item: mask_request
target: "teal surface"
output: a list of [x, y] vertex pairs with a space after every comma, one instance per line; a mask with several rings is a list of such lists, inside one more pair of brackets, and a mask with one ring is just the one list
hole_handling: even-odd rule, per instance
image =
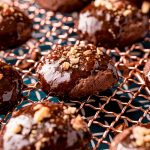
[[[111, 89], [100, 94], [100, 96], [93, 96], [89, 99], [83, 100], [84, 106], [79, 112], [85, 117], [87, 121], [91, 119], [99, 111], [96, 118], [92, 124], [90, 124], [90, 128], [95, 138], [99, 139], [104, 136], [104, 134], [114, 121], [119, 113], [121, 116], [116, 122], [115, 126], [121, 123], [123, 123], [129, 126], [133, 125], [137, 121], [143, 116], [141, 122], [144, 123], [150, 122], [150, 113], [144, 114], [143, 110], [148, 110], [150, 106], [150, 100], [145, 99], [143, 95], [147, 95], [146, 89], [145, 91], [144, 87], [141, 91], [142, 96], [140, 95], [134, 95], [134, 91], [138, 91], [138, 89], [142, 86], [137, 83], [133, 82], [126, 84], [122, 86], [122, 90], [126, 91], [117, 90], [121, 92], [116, 93], [110, 101], [105, 100], [110, 96], [111, 96], [114, 91], [124, 82], [124, 78], [120, 77], [119, 83]], [[42, 100], [47, 96], [41, 89], [37, 90], [33, 90], [29, 93], [23, 91], [23, 95], [27, 98], [19, 105], [18, 105], [17, 109], [21, 108], [28, 104], [30, 101], [35, 102]], [[59, 27], [56, 35], [52, 35], [46, 38], [42, 45], [41, 43], [38, 48], [40, 52], [45, 52], [51, 49], [51, 46], [44, 44], [44, 42], [58, 43], [59, 39], [57, 35], [63, 35], [64, 33], [68, 33], [68, 31]], [[98, 149], [101, 150], [108, 149], [107, 141], [111, 142], [114, 135], [115, 135], [113, 131], [113, 126], [109, 130], [106, 136], [101, 144]], [[25, 48], [21, 47], [11, 51], [18, 56], [22, 55], [29, 52], [29, 50]], [[29, 85], [27, 84], [35, 83], [39, 80], [32, 76], [26, 76], [24, 79], [24, 84]], [[58, 13], [49, 17], [49, 21], [56, 23], [62, 22], [61, 18], [58, 16], [62, 15]], [[35, 32], [34, 31], [33, 36], [36, 40], [39, 40], [46, 35], [39, 30]], [[46, 29], [47, 32], [52, 30], [53, 28], [52, 24], [50, 25], [45, 24], [41, 26], [40, 25], [40, 29]], [[71, 102], [67, 102], [67, 104], [74, 106], [78, 108], [81, 106], [79, 101], [73, 101]], [[66, 22], [63, 22], [63, 25], [73, 28], [74, 24], [72, 21], [67, 20]], [[141, 57], [145, 54], [137, 49], [133, 51], [135, 56]], [[116, 61], [120, 60], [120, 56], [115, 53], [110, 53], [111, 57]], [[16, 63], [17, 59], [6, 58], [5, 61], [13, 65]], [[74, 44], [74, 41], [72, 42], [67, 39], [59, 43], [62, 45], [70, 44]], [[78, 38], [76, 33], [72, 32], [68, 34], [68, 38]], [[35, 4], [28, 9], [30, 16], [32, 13], [36, 14], [35, 10], [31, 9], [31, 7], [37, 7]], [[44, 20], [46, 14], [42, 12], [43, 13], [37, 13], [37, 18], [43, 18]], [[56, 103], [60, 102], [58, 98], [48, 97], [48, 99]], [[150, 42], [142, 42], [143, 47], [150, 48]], [[91, 142], [91, 147], [95, 147], [98, 141], [94, 139]], [[122, 110], [131, 100], [131, 103], [126, 109], [126, 110], [122, 115]], [[34, 25], [40, 24], [40, 21], [34, 21]], [[134, 81], [139, 82], [137, 78], [133, 77]], [[11, 117], [11, 114], [4, 119], [6, 120]], [[72, 15], [64, 14], [64, 16], [68, 17]], [[122, 71], [118, 71], [119, 74], [122, 75]], [[2, 118], [6, 117], [3, 114], [1, 117]], [[129, 91], [133, 91], [133, 95]], [[102, 111], [100, 108], [103, 106]], [[124, 119], [128, 117], [128, 120]]]

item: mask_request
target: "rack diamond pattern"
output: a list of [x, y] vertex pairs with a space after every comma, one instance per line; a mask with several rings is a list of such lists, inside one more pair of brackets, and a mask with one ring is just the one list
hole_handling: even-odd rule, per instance
[[[71, 100], [68, 102], [64, 102], [69, 105], [77, 107], [79, 112], [85, 118], [92, 133], [93, 137], [90, 145], [93, 150], [99, 149], [101, 150], [108, 149], [111, 142], [114, 136], [125, 128], [137, 124], [141, 124], [145, 123], [150, 122], [150, 90], [146, 85], [143, 79], [143, 67], [147, 60], [150, 56], [150, 34], [140, 43], [136, 43], [129, 47], [124, 49], [108, 49], [107, 52], [113, 59], [117, 68], [120, 79], [117, 85], [116, 85], [111, 89], [97, 95], [91, 96], [87, 99], [81, 101], [77, 100]], [[28, 10], [28, 14], [31, 19], [33, 19], [33, 28], [34, 26], [33, 38], [19, 48], [5, 51], [0, 51], [0, 58], [8, 63], [12, 64], [20, 71], [21, 71], [25, 86], [24, 85], [23, 96], [21, 103], [14, 109], [19, 109], [24, 106], [37, 101], [41, 101], [45, 99], [51, 100], [55, 102], [59, 102], [58, 99], [46, 94], [39, 88], [35, 70], [41, 58], [48, 53], [48, 50], [53, 49], [58, 44], [64, 45], [67, 44], [73, 44], [81, 42], [76, 34], [77, 30], [74, 26], [73, 22], [77, 20], [78, 15], [77, 13], [69, 14], [65, 14], [55, 13], [39, 8], [35, 3], [28, 0], [14, 0], [14, 5], [18, 6], [25, 11]], [[0, 115], [1, 120], [0, 121], [2, 125], [5, 124], [6, 120], [10, 118], [12, 112], [10, 112], [6, 115]]]

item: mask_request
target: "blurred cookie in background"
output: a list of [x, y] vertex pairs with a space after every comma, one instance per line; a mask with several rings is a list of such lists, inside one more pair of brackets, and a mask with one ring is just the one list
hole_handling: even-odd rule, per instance
[[0, 50], [4, 50], [17, 47], [24, 43], [31, 37], [32, 29], [32, 22], [28, 17], [28, 16], [23, 13], [20, 9], [14, 6], [10, 5], [6, 3], [1, 3], [0, 1]]
[[43, 8], [56, 12], [59, 12], [68, 13], [76, 11], [80, 11], [83, 8], [92, 1], [90, 0], [36, 0], [38, 4], [39, 3]]
[[148, 18], [147, 14], [143, 13], [134, 3], [128, 0], [95, 0], [93, 3], [89, 4], [86, 8], [81, 11], [77, 27], [79, 31], [79, 35], [80, 35], [82, 39], [87, 40], [88, 42], [96, 44], [98, 46], [102, 46], [110, 48], [113, 47], [122, 47], [127, 46], [145, 37], [148, 32], [149, 25]]

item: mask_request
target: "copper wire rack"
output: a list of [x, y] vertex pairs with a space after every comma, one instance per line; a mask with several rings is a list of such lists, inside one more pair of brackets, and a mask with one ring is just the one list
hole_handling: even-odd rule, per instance
[[[130, 126], [137, 124], [141, 124], [150, 122], [150, 89], [147, 87], [143, 78], [143, 68], [146, 62], [150, 56], [150, 37], [147, 36], [142, 42], [134, 44], [127, 48], [123, 49], [108, 49], [107, 54], [111, 56], [118, 70], [118, 73], [120, 78], [118, 84], [111, 89], [101, 93], [98, 95], [91, 96], [87, 99], [81, 101], [77, 100], [70, 100], [67, 104], [78, 108], [78, 112], [81, 113], [87, 122], [93, 136], [90, 145], [91, 149], [95, 150], [98, 149], [108, 149], [113, 137], [124, 129]], [[55, 102], [59, 102], [58, 99], [46, 94], [39, 88], [35, 70], [41, 58], [48, 54], [48, 50], [52, 49], [58, 44], [62, 45], [71, 44], [76, 44], [80, 42], [79, 38], [76, 34], [77, 30], [74, 26], [73, 22], [77, 19], [78, 13], [69, 14], [65, 14], [55, 13], [41, 9], [38, 5], [33, 2], [25, 0], [15, 0], [13, 4], [28, 12], [27, 12], [30, 18], [33, 19], [33, 25], [34, 29], [32, 39], [25, 44], [18, 48], [5, 51], [0, 51], [0, 58], [16, 67], [22, 74], [24, 84], [23, 96], [22, 100], [15, 109], [19, 109], [23, 107], [29, 103], [33, 103], [39, 101], [47, 99], [51, 100]], [[0, 116], [1, 119], [0, 122], [3, 125], [6, 121], [10, 117], [12, 112], [9, 112], [8, 114]]]

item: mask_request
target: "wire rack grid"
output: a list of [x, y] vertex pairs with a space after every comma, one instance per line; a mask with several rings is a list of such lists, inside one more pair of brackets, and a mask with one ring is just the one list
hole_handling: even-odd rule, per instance
[[[150, 89], [147, 87], [143, 78], [143, 68], [146, 62], [150, 56], [150, 39], [148, 35], [142, 42], [134, 44], [124, 50], [120, 50], [116, 48], [107, 50], [107, 54], [111, 56], [118, 70], [119, 78], [120, 78], [118, 84], [111, 89], [101, 93], [98, 95], [90, 96], [89, 98], [82, 101], [76, 100], [71, 100], [66, 104], [77, 107], [79, 112], [85, 118], [92, 133], [92, 138], [90, 146], [92, 150], [101, 149], [99, 150], [108, 149], [113, 137], [127, 127], [137, 124], [141, 124], [145, 123], [150, 122]], [[68, 14], [63, 14], [50, 12], [40, 8], [33, 2], [25, 0], [15, 0], [13, 4], [24, 10], [28, 10], [28, 14], [31, 19], [33, 19], [33, 28], [34, 26], [33, 38], [24, 45], [18, 48], [10, 50], [4, 51], [0, 51], [0, 58], [5, 61], [13, 65], [20, 71], [21, 71], [25, 86], [23, 92], [24, 97], [20, 103], [15, 109], [19, 109], [30, 103], [46, 99], [49, 99], [56, 102], [59, 102], [59, 100], [50, 96], [45, 94], [41, 89], [37, 89], [38, 85], [38, 81], [36, 75], [35, 69], [39, 62], [39, 60], [47, 54], [49, 50], [54, 48], [58, 44], [62, 45], [79, 43], [78, 37], [76, 33], [78, 29], [74, 28], [74, 22], [77, 19], [78, 13]], [[2, 125], [5, 124], [6, 120], [10, 117], [12, 112], [10, 112], [6, 115], [0, 115]]]

